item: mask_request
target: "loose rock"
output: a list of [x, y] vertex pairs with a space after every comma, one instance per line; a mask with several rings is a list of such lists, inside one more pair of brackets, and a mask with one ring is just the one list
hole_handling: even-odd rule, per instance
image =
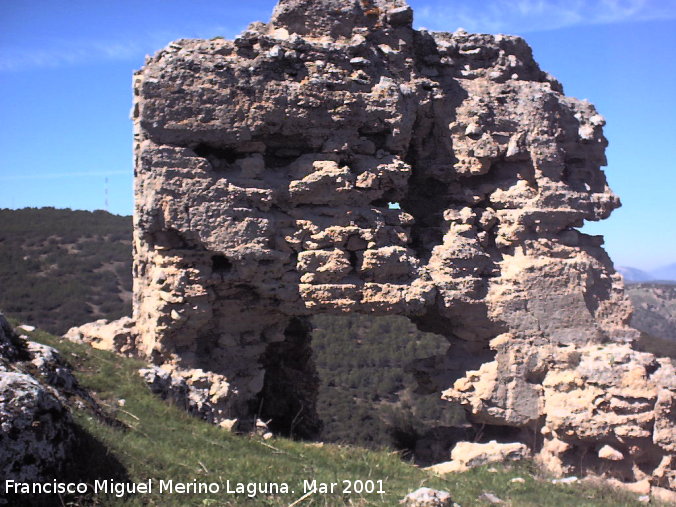
[[425, 487], [422, 487], [415, 491], [408, 494], [400, 503], [406, 507], [449, 507], [453, 505], [450, 493]]

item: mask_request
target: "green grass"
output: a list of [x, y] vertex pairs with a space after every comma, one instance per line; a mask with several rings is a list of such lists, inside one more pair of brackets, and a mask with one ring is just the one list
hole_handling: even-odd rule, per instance
[[[567, 506], [640, 505], [635, 498], [615, 491], [581, 484], [557, 485], [535, 478], [537, 469], [532, 463], [522, 463], [511, 466], [483, 467], [464, 473], [439, 478], [400, 460], [396, 454], [335, 445], [318, 446], [279, 438], [264, 440], [258, 437], [234, 435], [192, 417], [153, 396], [137, 374], [140, 362], [68, 342], [42, 332], [30, 333], [30, 339], [56, 347], [73, 367], [82, 385], [91, 391], [128, 428], [106, 425], [85, 408], [73, 408], [73, 415], [87, 439], [73, 457], [72, 473], [109, 476], [136, 482], [154, 478], [155, 492], [150, 495], [133, 495], [123, 499], [102, 495], [86, 499], [71, 499], [72, 505], [104, 505], [221, 506], [242, 505], [275, 506], [287, 505], [301, 497], [303, 480], [316, 480], [320, 482], [339, 482], [343, 480], [383, 480], [384, 494], [315, 494], [300, 502], [301, 506], [367, 505], [394, 506], [409, 492], [423, 485], [448, 491], [461, 506], [488, 505], [476, 499], [484, 492], [491, 492], [509, 504], [517, 506]], [[294, 493], [286, 495], [264, 495], [249, 499], [246, 495], [158, 494], [159, 479], [172, 479], [177, 482], [213, 482], [225, 485], [228, 479], [233, 482], [286, 482]], [[513, 477], [524, 477], [525, 483], [510, 483]], [[117, 404], [123, 398], [124, 406]]]

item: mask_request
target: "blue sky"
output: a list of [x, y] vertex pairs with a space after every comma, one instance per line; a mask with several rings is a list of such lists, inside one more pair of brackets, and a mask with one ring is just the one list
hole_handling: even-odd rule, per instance
[[[268, 20], [275, 0], [225, 1], [128, 0], [106, 1], [3, 0], [0, 9], [0, 207], [49, 206], [99, 210], [105, 207], [107, 177], [109, 211], [121, 214], [132, 213], [132, 151], [130, 111], [132, 71], [143, 65], [144, 55], [151, 54], [176, 38], [208, 38], [219, 35], [231, 38], [255, 20]], [[606, 246], [616, 264], [651, 269], [676, 261], [676, 161], [672, 153], [676, 137], [676, 62], [676, 0], [485, 0], [409, 0], [416, 12], [415, 27], [449, 31], [462, 27], [469, 31], [524, 35], [541, 66], [561, 80], [568, 95], [591, 100], [608, 121], [605, 131], [609, 141], [607, 174], [611, 185], [625, 205], [608, 220], [587, 226], [585, 231], [606, 236]]]

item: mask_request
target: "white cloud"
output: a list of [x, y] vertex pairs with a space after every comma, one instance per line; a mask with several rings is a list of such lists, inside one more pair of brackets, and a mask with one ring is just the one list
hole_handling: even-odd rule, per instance
[[580, 25], [591, 25], [662, 19], [676, 19], [676, 0], [597, 0], [593, 1], [575, 0], [490, 0], [483, 2], [474, 2], [463, 0], [420, 0], [420, 4], [414, 0], [410, 0], [416, 10], [416, 25], [422, 25], [434, 30], [452, 31], [461, 26], [471, 32], [504, 33], [518, 33], [549, 30]]

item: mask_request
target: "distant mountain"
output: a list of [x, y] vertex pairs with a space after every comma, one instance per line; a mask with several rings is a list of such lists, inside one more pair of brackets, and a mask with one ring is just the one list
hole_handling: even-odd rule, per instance
[[676, 263], [671, 264], [652, 271], [650, 274], [655, 278], [653, 279], [659, 280], [676, 281]]
[[631, 267], [623, 266], [616, 267], [617, 271], [622, 274], [626, 282], [633, 283], [655, 281], [661, 281], [676, 282], [676, 263], [675, 263], [650, 271], [646, 271]]
[[639, 269], [631, 267], [619, 266], [615, 268], [624, 278], [628, 282], [641, 282], [650, 281], [655, 278], [649, 273]]

